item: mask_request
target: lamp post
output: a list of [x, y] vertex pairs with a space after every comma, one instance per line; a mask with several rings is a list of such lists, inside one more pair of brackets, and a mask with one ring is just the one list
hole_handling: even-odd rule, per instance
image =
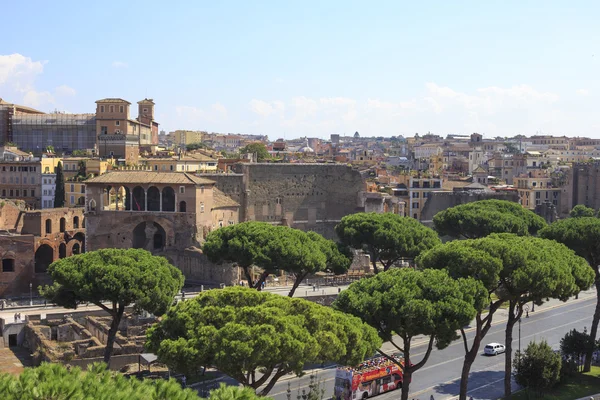
[[29, 285], [30, 293], [30, 306], [34, 305], [33, 304], [32, 293], [32, 283], [31, 281]]

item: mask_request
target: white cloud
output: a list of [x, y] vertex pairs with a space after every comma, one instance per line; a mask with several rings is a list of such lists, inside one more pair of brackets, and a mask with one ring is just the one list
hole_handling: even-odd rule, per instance
[[126, 68], [128, 67], [128, 63], [120, 61], [113, 61], [111, 65], [112, 65], [113, 68]]
[[66, 85], [62, 85], [55, 88], [55, 94], [59, 96], [72, 97], [76, 95], [76, 90]]
[[538, 90], [528, 85], [516, 85], [508, 87], [488, 86], [466, 92], [432, 82], [427, 82], [421, 95], [406, 99], [393, 99], [369, 98], [362, 100], [346, 97], [327, 97], [313, 98], [305, 96], [292, 97], [274, 109], [275, 102], [255, 99], [250, 102], [251, 111], [263, 118], [249, 124], [252, 130], [275, 134], [284, 131], [289, 134], [320, 136], [326, 137], [331, 133], [350, 133], [357, 130], [368, 135], [412, 134], [429, 130], [441, 133], [461, 133], [481, 132], [505, 136], [521, 132], [532, 133], [539, 129], [549, 131], [558, 127], [563, 117], [556, 110], [560, 102], [560, 96], [554, 92]]
[[38, 92], [34, 90], [29, 90], [24, 94], [23, 99], [23, 104], [36, 108], [44, 106], [53, 105], [55, 104], [55, 100], [51, 93], [46, 91]]
[[579, 89], [575, 92], [579, 95], [582, 96], [588, 96], [589, 94], [589, 90], [585, 89]]
[[35, 84], [37, 78], [43, 74], [45, 65], [48, 61], [34, 61], [29, 57], [17, 53], [9, 55], [0, 55], [0, 92], [5, 99], [9, 101], [33, 107], [47, 107], [56, 105], [54, 97], [49, 91], [39, 90]]
[[227, 109], [220, 103], [218, 102], [211, 105], [208, 109], [192, 106], [175, 106], [175, 112], [178, 118], [177, 122], [181, 126], [177, 129], [206, 129], [203, 124], [212, 123], [224, 120], [227, 116]]
[[268, 102], [256, 99], [252, 99], [249, 104], [251, 111], [263, 117], [268, 117], [273, 114], [283, 112], [285, 107], [283, 101], [278, 101]]

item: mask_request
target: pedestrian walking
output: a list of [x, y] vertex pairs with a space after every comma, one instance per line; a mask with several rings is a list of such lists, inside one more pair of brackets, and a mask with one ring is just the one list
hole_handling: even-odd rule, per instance
[[186, 379], [187, 381], [185, 374], [182, 378], [182, 384], [183, 388], [186, 388], [187, 387], [186, 383]]
[[435, 400], [433, 395], [431, 395], [430, 398], [430, 400]]

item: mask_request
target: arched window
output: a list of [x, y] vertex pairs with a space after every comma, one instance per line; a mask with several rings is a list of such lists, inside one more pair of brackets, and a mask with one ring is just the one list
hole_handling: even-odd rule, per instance
[[46, 273], [48, 266], [54, 261], [53, 256], [54, 258], [54, 252], [52, 248], [47, 244], [42, 244], [37, 250], [35, 254], [35, 262], [34, 269], [35, 273]]
[[77, 216], [76, 215], [73, 219], [73, 228], [75, 229], [79, 229], [79, 217]]
[[72, 253], [73, 255], [80, 254], [81, 250], [80, 252], [80, 245], [77, 243], [75, 243], [72, 248]]
[[179, 204], [179, 212], [185, 213], [186, 211], [186, 203], [185, 201], [181, 201]]
[[95, 200], [91, 199], [93, 200], [90, 200], [89, 205], [89, 211], [96, 211], [96, 204]]
[[175, 212], [175, 193], [174, 189], [168, 186], [163, 189], [162, 194], [162, 210], [165, 211], [171, 212]]
[[46, 234], [51, 234], [52, 232], [52, 223], [51, 219], [46, 219], [45, 224], [45, 228]]
[[64, 217], [60, 219], [60, 232], [65, 232], [66, 228], [66, 220]]
[[66, 257], [66, 245], [65, 243], [61, 243], [59, 247], [59, 258], [61, 259]]

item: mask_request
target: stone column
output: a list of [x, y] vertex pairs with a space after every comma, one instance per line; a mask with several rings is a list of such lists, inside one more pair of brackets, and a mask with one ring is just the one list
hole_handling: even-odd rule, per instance
[[148, 203], [147, 199], [148, 201], [147, 196], [147, 189], [144, 188], [145, 198], [145, 207], [144, 211], [147, 211], [148, 210], [148, 206], [147, 203]]
[[163, 211], [162, 198], [162, 190], [159, 189], [159, 211], [161, 212]]

